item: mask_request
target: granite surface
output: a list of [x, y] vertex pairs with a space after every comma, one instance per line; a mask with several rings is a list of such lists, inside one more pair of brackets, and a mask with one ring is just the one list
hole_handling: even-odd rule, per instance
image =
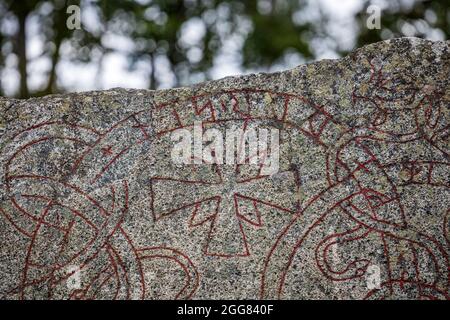
[[[277, 73], [231, 77], [186, 88], [153, 91], [124, 89], [56, 95], [26, 100], [0, 99], [0, 299], [318, 299], [449, 299], [450, 198], [449, 141], [450, 99], [450, 43], [404, 38], [367, 45], [338, 60], [325, 60]], [[263, 174], [259, 164], [205, 163], [178, 164], [171, 157], [173, 145], [172, 133], [181, 128], [191, 131], [196, 121], [201, 121], [203, 130], [214, 129], [224, 132], [230, 128], [278, 129], [279, 135], [279, 167], [275, 173]]]

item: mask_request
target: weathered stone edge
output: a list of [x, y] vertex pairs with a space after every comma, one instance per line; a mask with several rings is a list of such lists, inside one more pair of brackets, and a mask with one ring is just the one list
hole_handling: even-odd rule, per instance
[[232, 88], [246, 83], [251, 79], [268, 77], [275, 78], [287, 73], [304, 73], [305, 69], [310, 68], [317, 68], [317, 66], [335, 64], [341, 62], [348, 62], [353, 56], [367, 52], [379, 51], [397, 45], [401, 46], [406, 41], [415, 46], [427, 46], [445, 47], [450, 52], [450, 40], [442, 41], [435, 41], [413, 37], [404, 37], [391, 39], [370, 44], [353, 50], [343, 57], [336, 59], [324, 59], [299, 65], [291, 69], [270, 73], [264, 72], [248, 74], [244, 75], [230, 76], [215, 80], [210, 80], [189, 86], [157, 90], [124, 88], [118, 87], [105, 90], [94, 90], [66, 93], [53, 94], [41, 97], [35, 97], [27, 99], [23, 99], [11, 98], [0, 96], [0, 113], [5, 113], [9, 109], [15, 105], [19, 105], [25, 102], [30, 103], [42, 103], [49, 100], [67, 99], [71, 100], [81, 96], [92, 96], [102, 94], [120, 95], [121, 94], [136, 94], [151, 97], [156, 95], [164, 97], [176, 96], [180, 97], [209, 92], [210, 93], [220, 90]]

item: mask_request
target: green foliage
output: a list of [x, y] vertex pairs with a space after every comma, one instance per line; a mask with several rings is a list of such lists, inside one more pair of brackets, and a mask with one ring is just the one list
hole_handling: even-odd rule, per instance
[[[245, 1], [229, 0], [80, 0], [45, 0], [2, 0], [0, 4], [0, 25], [15, 23], [17, 30], [13, 34], [0, 27], [0, 73], [5, 67], [6, 57], [15, 54], [20, 78], [20, 87], [16, 95], [22, 98], [64, 91], [64, 87], [58, 80], [57, 65], [61, 58], [61, 49], [65, 43], [70, 49], [66, 54], [71, 61], [100, 63], [103, 55], [116, 49], [105, 45], [103, 36], [108, 32], [130, 38], [134, 44], [133, 49], [126, 52], [130, 69], [136, 68], [139, 62], [150, 63], [149, 88], [158, 88], [161, 82], [157, 75], [160, 58], [167, 61], [177, 85], [190, 84], [195, 75], [201, 75], [200, 79], [208, 79], [216, 57], [222, 52], [227, 41], [239, 41], [242, 69], [267, 69], [281, 61], [286, 54], [294, 52], [306, 61], [314, 59], [316, 54], [309, 39], [325, 37], [338, 45], [340, 41], [323, 32], [330, 17], [324, 14], [315, 21], [299, 21], [293, 18], [295, 14], [319, 2], [304, 0], [249, 0]], [[383, 10], [381, 20], [382, 30], [370, 30], [365, 27], [367, 17], [366, 8], [372, 1], [364, 0], [364, 7], [354, 16], [359, 26], [355, 39], [355, 47], [392, 37], [409, 36], [428, 37], [431, 31], [447, 39], [450, 31], [449, 25], [450, 15], [448, 1], [413, 1], [412, 5], [405, 5], [406, 1], [398, 0], [387, 1], [388, 7]], [[30, 75], [27, 67], [30, 61], [26, 54], [27, 40], [24, 35], [29, 33], [26, 22], [32, 17], [39, 20], [39, 30], [31, 30], [33, 34], [38, 34], [44, 42], [43, 56], [47, 57], [51, 64], [46, 82], [37, 90], [30, 92], [27, 81]], [[93, 28], [83, 25], [81, 30], [69, 30], [66, 26], [66, 7], [72, 4], [80, 5], [82, 9], [88, 7], [97, 14], [99, 28]], [[187, 43], [183, 37], [186, 25], [194, 22], [202, 28], [197, 43]], [[2, 78], [0, 84], [0, 94], [2, 94], [2, 84], [7, 80]], [[342, 49], [338, 54], [346, 54]]]
[[[357, 46], [397, 37], [408, 36], [413, 36], [422, 38], [426, 38], [430, 29], [434, 29], [438, 32], [443, 34], [446, 40], [450, 34], [450, 12], [449, 8], [450, 2], [445, 0], [441, 1], [432, 0], [414, 1], [412, 5], [408, 5], [407, 1], [394, 0], [396, 1], [388, 1], [388, 7], [383, 10], [381, 18], [381, 30], [370, 30], [364, 27], [367, 16], [364, 10], [356, 15], [358, 22], [361, 27], [357, 36]], [[370, 0], [365, 0], [365, 9], [370, 4]]]

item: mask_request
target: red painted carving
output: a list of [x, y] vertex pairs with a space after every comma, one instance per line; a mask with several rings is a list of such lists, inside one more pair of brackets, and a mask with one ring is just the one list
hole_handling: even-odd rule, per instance
[[[69, 299], [94, 299], [112, 293], [108, 298], [150, 298], [142, 263], [156, 260], [171, 264], [185, 275], [185, 282], [173, 294], [173, 298], [194, 298], [202, 278], [190, 253], [158, 243], [139, 248], [124, 224], [130, 206], [129, 177], [123, 177], [113, 183], [107, 180], [134, 148], [148, 148], [146, 143], [159, 140], [175, 129], [193, 126], [186, 114], [192, 112], [197, 119], [209, 124], [236, 121], [247, 123], [260, 120], [276, 121], [284, 130], [295, 130], [323, 150], [326, 160], [324, 164], [327, 187], [305, 201], [292, 207], [286, 207], [271, 200], [271, 194], [255, 196], [263, 183], [271, 183], [269, 177], [258, 175], [244, 179], [238, 178], [239, 167], [217, 167], [215, 180], [208, 181], [167, 177], [156, 174], [149, 178], [151, 197], [149, 208], [155, 224], [188, 212], [187, 223], [189, 228], [208, 226], [207, 238], [200, 246], [204, 256], [239, 259], [253, 254], [243, 227], [265, 228], [265, 220], [260, 211], [264, 205], [291, 217], [262, 259], [260, 298], [283, 298], [295, 259], [315, 232], [323, 227], [328, 218], [334, 215], [348, 222], [347, 229], [326, 234], [314, 244], [315, 267], [328, 282], [341, 283], [364, 278], [368, 268], [374, 261], [367, 252], [353, 252], [356, 257], [346, 261], [344, 266], [337, 266], [331, 261], [336, 247], [371, 242], [379, 244], [385, 262], [382, 267], [386, 274], [380, 289], [367, 290], [366, 298], [384, 298], [411, 287], [417, 288], [419, 299], [449, 298], [449, 209], [443, 219], [442, 239], [417, 230], [409, 224], [399, 186], [424, 185], [431, 188], [450, 188], [449, 181], [438, 180], [436, 170], [448, 170], [449, 162], [417, 158], [386, 163], [372, 148], [370, 143], [395, 147], [414, 142], [425, 142], [443, 159], [447, 159], [449, 125], [445, 122], [439, 92], [408, 87], [399, 96], [389, 78], [371, 63], [371, 76], [367, 83], [370, 90], [354, 90], [352, 98], [354, 105], [365, 104], [373, 108], [361, 120], [362, 125], [351, 127], [335, 116], [329, 107], [317, 105], [299, 95], [256, 89], [232, 90], [194, 96], [184, 102], [179, 100], [152, 107], [154, 118], [163, 117], [171, 125], [158, 129], [138, 119], [147, 109], [130, 115], [103, 131], [65, 122], [51, 121], [37, 124], [13, 134], [4, 168], [4, 178], [7, 198], [0, 207], [0, 215], [29, 243], [25, 253], [20, 283], [1, 293], [1, 296], [27, 298], [32, 288], [46, 284], [49, 298], [57, 297], [65, 283], [74, 274], [65, 270], [75, 264], [90, 277], [78, 289], [70, 291]], [[78, 149], [67, 175], [47, 176], [40, 174], [37, 168], [22, 168], [19, 163], [28, 151], [59, 140], [72, 145]], [[165, 196], [165, 191], [182, 186], [194, 187], [198, 192], [194, 197], [171, 201], [169, 207], [158, 207], [157, 202]], [[217, 231], [223, 221], [234, 221], [230, 232], [239, 238], [240, 247], [228, 250]], [[405, 117], [413, 120], [409, 129], [397, 132], [388, 125], [394, 117]], [[298, 191], [302, 177], [294, 170], [287, 173], [289, 181]], [[88, 191], [92, 186], [108, 189], [104, 197], [97, 197]], [[424, 259], [429, 262], [432, 272], [425, 275], [422, 269]], [[65, 136], [54, 135], [54, 128], [65, 128], [57, 132], [73, 132]], [[55, 244], [57, 250], [45, 251], [45, 244]], [[403, 108], [390, 107], [401, 100]], [[82, 229], [86, 237], [76, 239]], [[50, 190], [59, 190], [55, 197]], [[262, 106], [261, 101], [272, 101]], [[44, 260], [37, 258], [47, 254]], [[400, 245], [403, 253], [396, 249]]]

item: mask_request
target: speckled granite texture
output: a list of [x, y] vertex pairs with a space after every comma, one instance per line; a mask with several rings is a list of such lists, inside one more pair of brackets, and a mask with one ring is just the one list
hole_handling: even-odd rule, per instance
[[[205, 83], [189, 88], [155, 91], [120, 89], [52, 96], [28, 100], [0, 99], [0, 298], [5, 299], [243, 299], [381, 299], [449, 299], [450, 164], [449, 153], [450, 54], [448, 42], [435, 42], [406, 38], [368, 45], [339, 60], [324, 60], [280, 73], [232, 77]], [[222, 130], [232, 126], [255, 126], [280, 129], [279, 172], [266, 177], [249, 165], [175, 165], [171, 159], [171, 132], [177, 128], [192, 128], [194, 121], [202, 121], [204, 127]]]

